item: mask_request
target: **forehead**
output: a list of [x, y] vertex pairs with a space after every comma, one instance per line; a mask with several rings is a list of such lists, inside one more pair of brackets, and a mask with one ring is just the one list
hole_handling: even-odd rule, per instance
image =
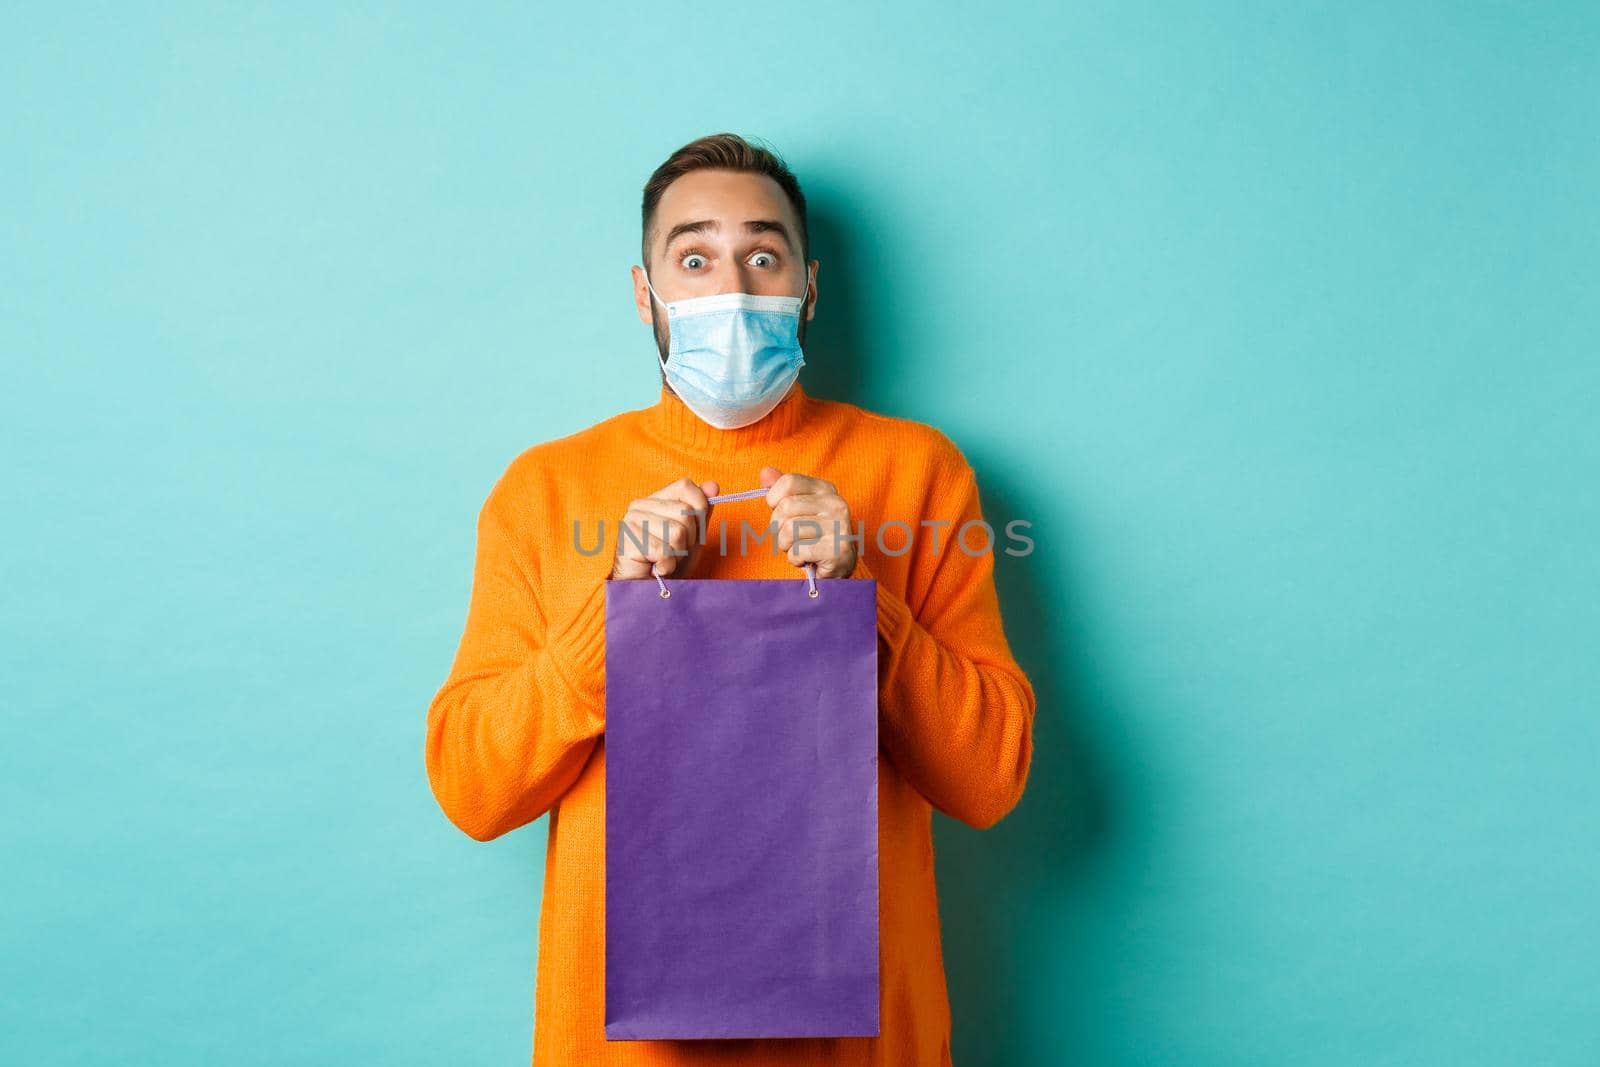
[[797, 232], [798, 222], [788, 198], [776, 181], [763, 174], [701, 168], [672, 181], [658, 201], [654, 224], [658, 244], [680, 222], [705, 219], [717, 220], [721, 223], [720, 236], [730, 238], [742, 232], [744, 221], [752, 219], [782, 219], [792, 232]]

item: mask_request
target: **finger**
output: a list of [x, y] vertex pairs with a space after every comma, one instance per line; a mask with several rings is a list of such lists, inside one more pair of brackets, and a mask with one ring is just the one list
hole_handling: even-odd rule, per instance
[[703, 543], [711, 509], [708, 497], [717, 494], [718, 484], [714, 481], [707, 481], [704, 486], [698, 485], [688, 478], [677, 480], [657, 493], [653, 499], [667, 502], [668, 513], [693, 521], [696, 541]]
[[776, 522], [781, 530], [792, 528], [797, 521], [809, 519], [818, 522], [826, 533], [838, 526], [841, 530], [850, 528], [848, 504], [834, 494], [804, 494], [785, 498], [773, 509], [772, 521]]
[[789, 496], [813, 494], [835, 494], [836, 490], [832, 483], [806, 475], [790, 472], [777, 477], [768, 488], [768, 492], [764, 499], [769, 507], [776, 506], [778, 501]]
[[648, 563], [643, 563], [629, 558], [623, 555], [618, 555], [615, 560], [611, 574], [611, 578], [618, 580], [633, 580], [648, 577], [650, 572]]
[[680, 478], [652, 494], [653, 498], [678, 501], [691, 510], [708, 509], [707, 493], [690, 478]]
[[660, 519], [650, 526], [650, 543], [652, 559], [657, 563], [656, 573], [663, 574], [671, 572], [683, 558], [687, 556], [692, 547], [692, 536], [689, 526], [677, 519]]
[[619, 537], [619, 552], [627, 558], [643, 563], [653, 563], [670, 558], [677, 559], [690, 549], [690, 531], [688, 526], [677, 516], [640, 509], [630, 512], [624, 521], [628, 533]]
[[708, 520], [709, 504], [706, 511], [695, 512], [679, 500], [648, 499], [640, 502], [642, 510], [654, 520], [653, 525], [660, 526], [663, 521], [682, 526], [685, 531], [685, 546], [704, 544], [706, 524]]
[[844, 556], [826, 556], [812, 560], [792, 560], [796, 566], [804, 566], [807, 562], [815, 566], [817, 577], [827, 579], [841, 577], [847, 577], [855, 570], [856, 558], [853, 554]]
[[815, 514], [791, 496], [781, 501], [773, 510], [772, 521], [777, 524], [778, 529], [777, 544], [780, 549], [788, 548], [796, 540], [799, 530], [806, 520], [816, 520]]
[[807, 563], [819, 564], [833, 558], [821, 542], [807, 544], [797, 543], [789, 546], [786, 552], [786, 558], [791, 564], [800, 565]]
[[707, 499], [703, 509], [694, 511], [697, 527], [695, 535], [698, 544], [704, 544], [707, 533], [711, 511], [714, 506], [708, 498], [718, 495], [720, 491], [719, 483], [715, 480], [707, 480], [700, 485], [703, 496]]
[[776, 543], [779, 549], [786, 549], [793, 545], [800, 536], [813, 529], [805, 523], [815, 517], [806, 514], [786, 512], [780, 515], [780, 509], [775, 509], [774, 516], [778, 531], [776, 539]]
[[[768, 484], [768, 491], [763, 500], [770, 507], [776, 507], [781, 500], [795, 492], [797, 483], [803, 476], [791, 473], [782, 473]], [[764, 474], [772, 468], [766, 468]]]
[[795, 547], [826, 544], [828, 527], [824, 522], [814, 516], [798, 516], [792, 520], [784, 522], [780, 527], [776, 542], [779, 548], [785, 550]]
[[834, 494], [825, 492], [797, 492], [783, 497], [773, 508], [774, 514], [783, 513], [791, 515], [802, 515], [806, 514], [825, 515], [841, 514], [847, 509], [843, 499]]

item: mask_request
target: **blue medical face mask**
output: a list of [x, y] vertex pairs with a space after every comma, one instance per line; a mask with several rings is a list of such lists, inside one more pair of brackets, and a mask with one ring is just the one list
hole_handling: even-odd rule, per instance
[[645, 271], [646, 284], [653, 298], [667, 310], [669, 350], [663, 365], [666, 380], [680, 399], [701, 419], [720, 430], [737, 428], [759, 421], [783, 399], [805, 362], [798, 337], [799, 317], [806, 297], [770, 296], [730, 293], [665, 302], [656, 294]]

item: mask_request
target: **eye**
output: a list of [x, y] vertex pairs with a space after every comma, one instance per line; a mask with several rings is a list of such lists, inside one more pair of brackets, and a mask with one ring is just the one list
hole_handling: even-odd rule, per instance
[[684, 254], [680, 261], [681, 266], [688, 270], [698, 270], [704, 263], [706, 257], [697, 252], [692, 252]]
[[[777, 258], [772, 252], [762, 251], [754, 254], [751, 258], [752, 265], [770, 267], [777, 266]], [[764, 259], [765, 263], [757, 262]]]

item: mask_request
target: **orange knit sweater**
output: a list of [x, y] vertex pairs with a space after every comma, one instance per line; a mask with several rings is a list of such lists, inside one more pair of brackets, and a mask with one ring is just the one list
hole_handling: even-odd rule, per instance
[[[476, 840], [492, 839], [550, 813], [537, 963], [534, 1067], [585, 1065], [937, 1065], [950, 1063], [950, 1018], [940, 941], [931, 830], [933, 807], [979, 829], [995, 823], [1018, 803], [1031, 761], [1035, 695], [1004, 637], [992, 572], [995, 553], [1009, 544], [999, 528], [991, 553], [968, 554], [950, 541], [965, 521], [982, 517], [973, 470], [950, 438], [931, 426], [809, 396], [798, 383], [770, 414], [751, 426], [721, 431], [703, 422], [663, 385], [658, 402], [522, 451], [497, 480], [478, 515], [474, 577], [464, 630], [451, 670], [427, 711], [425, 759], [432, 790], [448, 819]], [[608, 1042], [604, 1035], [605, 777], [604, 586], [614, 558], [616, 525], [631, 502], [681, 477], [717, 481], [723, 493], [755, 488], [764, 465], [830, 480], [867, 532], [853, 578], [877, 578], [880, 687], [879, 831], [881, 1035], [871, 1038]], [[739, 555], [739, 523], [763, 530], [772, 515], [760, 499], [713, 505], [696, 577], [797, 578], [802, 573], [766, 542]], [[605, 552], [584, 557], [573, 544], [575, 520], [592, 550], [598, 524], [606, 530]], [[984, 540], [975, 526], [965, 542], [976, 551]], [[728, 527], [728, 555], [719, 552], [721, 524]]]

